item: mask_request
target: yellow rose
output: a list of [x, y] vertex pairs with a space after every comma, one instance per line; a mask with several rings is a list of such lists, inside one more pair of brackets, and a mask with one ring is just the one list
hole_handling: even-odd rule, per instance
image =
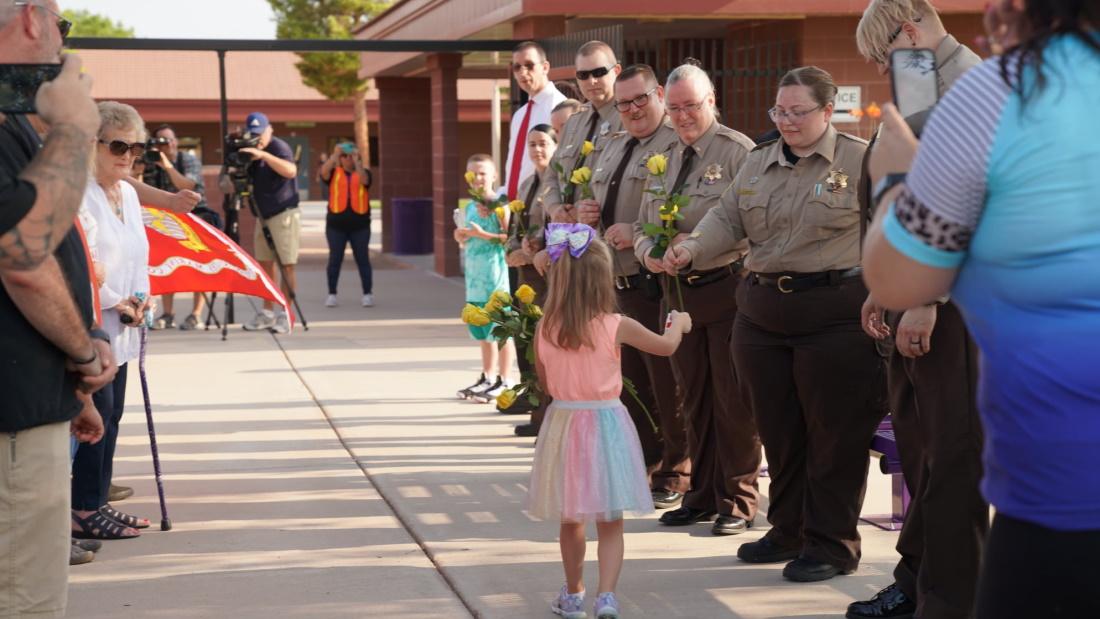
[[574, 171], [571, 177], [570, 182], [577, 185], [588, 183], [591, 178], [591, 170], [587, 167], [581, 167]]
[[468, 184], [473, 185], [476, 177], [475, 173], [471, 171], [467, 171], [464, 176]]
[[484, 310], [475, 306], [473, 311], [471, 312], [468, 324], [475, 326], [483, 326], [488, 325], [491, 321], [489, 314]]
[[517, 214], [525, 209], [525, 205], [523, 201], [519, 200], [514, 200], [509, 203], [509, 208], [513, 213]]
[[540, 307], [536, 305], [531, 305], [529, 309], [530, 314], [537, 318], [540, 318], [544, 315]]
[[537, 294], [529, 285], [523, 284], [517, 290], [515, 295], [523, 304], [531, 304], [534, 300]]
[[476, 312], [479, 308], [472, 304], [466, 304], [461, 313], [461, 318], [464, 324], [471, 325], [471, 318], [474, 312]]
[[580, 152], [582, 157], [587, 156], [594, 148], [593, 143], [589, 141], [585, 141], [582, 145]]
[[661, 219], [667, 221], [671, 221], [674, 219], [673, 214], [678, 212], [678, 205], [674, 205], [667, 209], [660, 209], [663, 211], [667, 210], [667, 214], [662, 213], [660, 216]]
[[497, 406], [501, 409], [507, 409], [514, 404], [517, 398], [517, 395], [515, 391], [511, 389], [506, 389], [497, 397], [496, 402]]
[[647, 161], [646, 166], [650, 174], [656, 176], [660, 176], [665, 173], [667, 164], [667, 158], [663, 155], [659, 154], [655, 154]]
[[508, 292], [501, 290], [497, 290], [491, 294], [490, 302], [495, 302], [496, 306], [500, 308], [508, 307], [512, 305], [512, 297]]
[[494, 212], [499, 219], [503, 220], [505, 216], [505, 211], [504, 207], [497, 207], [494, 211]]

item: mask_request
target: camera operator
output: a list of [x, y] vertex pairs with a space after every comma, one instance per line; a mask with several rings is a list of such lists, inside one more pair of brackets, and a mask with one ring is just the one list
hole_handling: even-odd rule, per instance
[[[252, 186], [253, 199], [263, 221], [259, 222], [268, 228], [275, 246], [275, 252], [268, 245], [261, 224], [254, 231], [254, 256], [273, 281], [279, 281], [279, 271], [275, 253], [284, 268], [285, 280], [280, 283], [288, 301], [295, 286], [295, 267], [298, 257], [301, 226], [297, 177], [297, 167], [292, 150], [286, 142], [276, 137], [266, 115], [260, 112], [254, 112], [248, 116], [245, 129], [251, 134], [260, 136], [257, 147], [242, 147], [239, 152], [249, 155], [253, 158], [246, 171]], [[250, 331], [272, 329], [279, 334], [289, 332], [288, 316], [281, 309], [275, 314], [273, 301], [265, 299], [262, 311], [242, 328]]]
[[[179, 150], [177, 137], [172, 126], [168, 124], [162, 124], [153, 131], [145, 153], [143, 182], [156, 188], [173, 193], [183, 189], [195, 191], [202, 197], [192, 212], [216, 228], [222, 229], [219, 215], [207, 206], [204, 196], [205, 191], [202, 176], [202, 164], [196, 156]], [[198, 326], [206, 303], [205, 294], [196, 291], [193, 301], [192, 312], [178, 327], [182, 330], [191, 330]], [[172, 327], [174, 322], [174, 294], [162, 294], [163, 314], [156, 320], [151, 328], [157, 330]]]

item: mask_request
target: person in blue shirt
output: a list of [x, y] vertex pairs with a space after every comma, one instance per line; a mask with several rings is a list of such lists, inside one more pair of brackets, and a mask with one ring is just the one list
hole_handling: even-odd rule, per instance
[[1007, 51], [967, 73], [946, 96], [932, 116], [919, 144], [892, 106], [884, 110], [884, 127], [870, 165], [882, 206], [865, 242], [864, 275], [877, 302], [893, 310], [921, 306], [950, 291], [982, 353], [978, 403], [985, 431], [982, 492], [997, 511], [985, 548], [976, 606], [976, 618], [1100, 617], [1100, 598], [1094, 594], [1100, 577], [1100, 422], [1100, 267], [1100, 210], [1097, 206], [1097, 173], [1100, 169], [1100, 143], [1089, 128], [1100, 98], [1100, 3], [1058, 0], [1000, 1], [992, 10], [1007, 27], [995, 34]]

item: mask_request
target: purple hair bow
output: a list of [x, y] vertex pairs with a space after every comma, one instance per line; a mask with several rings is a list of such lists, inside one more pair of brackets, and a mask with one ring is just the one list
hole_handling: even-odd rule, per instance
[[578, 223], [549, 223], [545, 232], [547, 249], [552, 262], [556, 262], [567, 250], [575, 258], [579, 258], [589, 246], [596, 235], [595, 229], [587, 225]]

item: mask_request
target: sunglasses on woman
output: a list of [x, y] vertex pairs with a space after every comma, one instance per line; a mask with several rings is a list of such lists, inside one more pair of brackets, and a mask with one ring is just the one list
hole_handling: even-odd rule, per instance
[[108, 142], [102, 139], [97, 139], [98, 142], [107, 146], [111, 154], [118, 156], [123, 156], [128, 151], [132, 152], [136, 157], [141, 157], [145, 150], [146, 146], [144, 142], [137, 142], [130, 144], [120, 140], [115, 140]]

